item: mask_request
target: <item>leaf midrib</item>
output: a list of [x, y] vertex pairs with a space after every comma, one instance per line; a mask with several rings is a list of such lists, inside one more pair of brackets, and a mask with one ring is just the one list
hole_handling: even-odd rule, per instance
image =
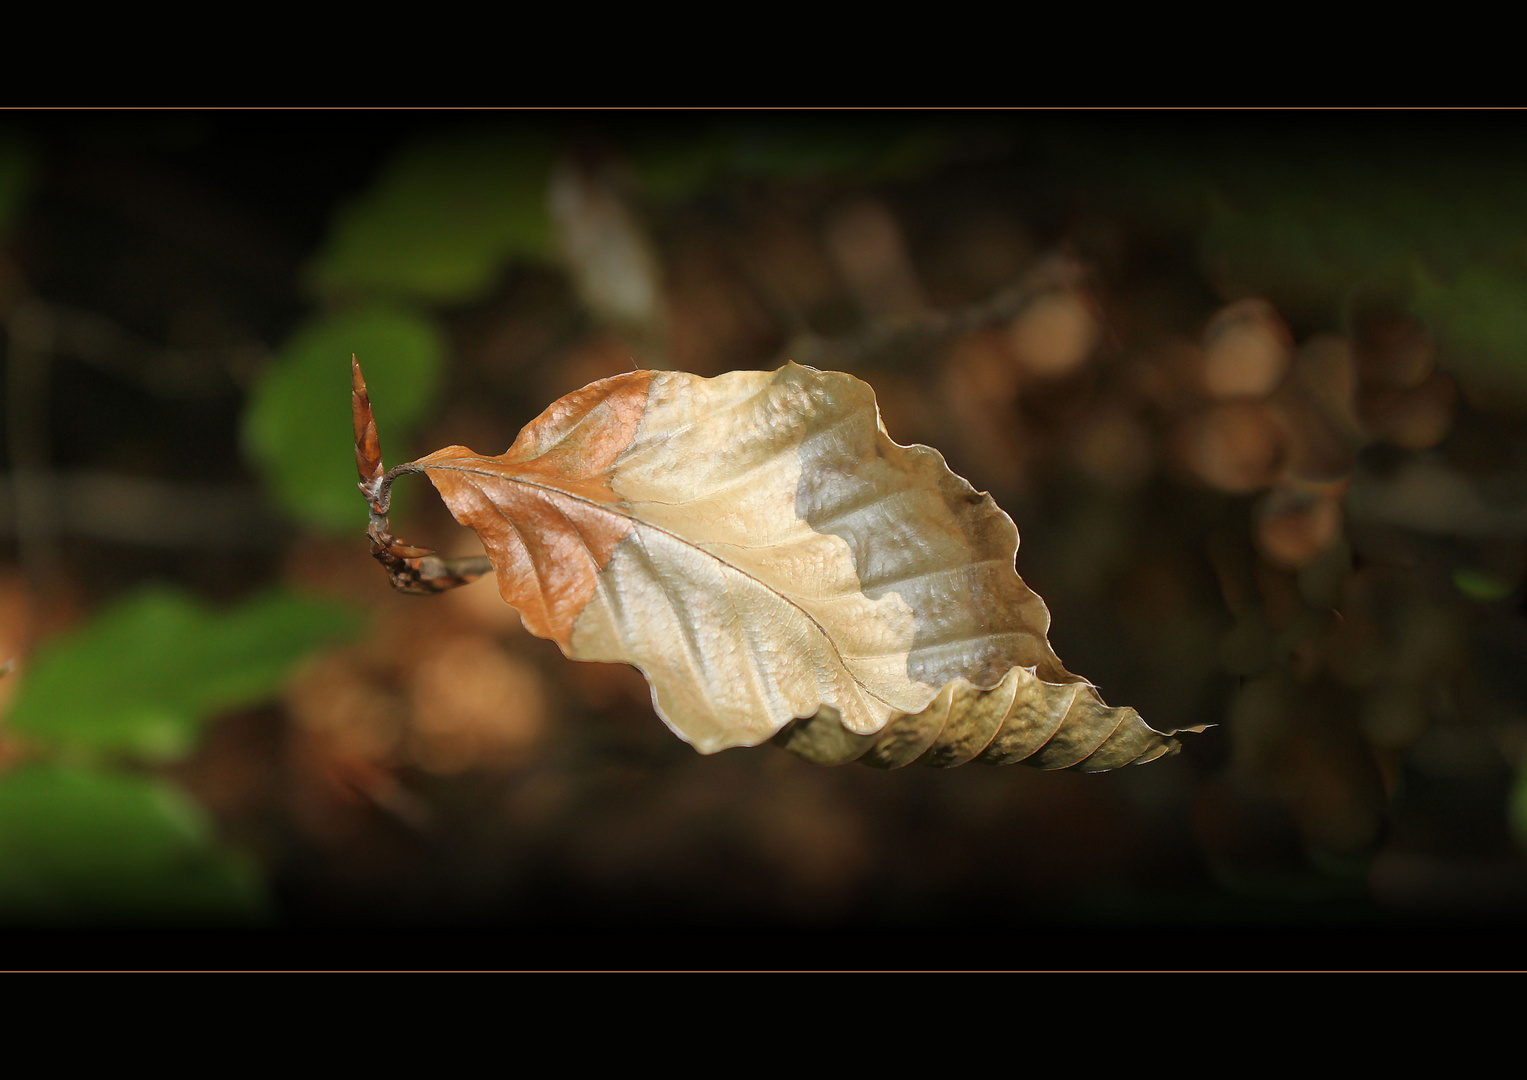
[[[812, 624], [833, 647], [833, 652], [845, 670], [864, 694], [897, 713], [905, 711], [871, 690], [843, 661], [843, 655], [834, 636], [808, 611], [793, 598], [754, 575], [679, 534], [618, 508], [623, 504], [603, 503], [553, 485], [462, 465], [432, 464], [424, 467], [425, 472], [435, 469], [447, 470], [471, 476], [520, 485], [563, 497], [628, 521], [635, 527], [643, 527], [665, 535], [682, 545], [705, 555], [720, 565], [755, 582], [758, 587], [781, 598]], [[479, 485], [480, 489], [496, 507], [497, 503], [486, 489]], [[592, 557], [593, 553], [579, 533], [580, 541]], [[934, 688], [930, 701], [937, 695], [939, 688]], [[834, 704], [823, 701], [822, 705]]]

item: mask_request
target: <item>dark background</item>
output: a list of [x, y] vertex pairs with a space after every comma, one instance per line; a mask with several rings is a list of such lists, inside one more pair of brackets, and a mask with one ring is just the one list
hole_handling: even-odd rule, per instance
[[[0, 511], [0, 661], [16, 656], [0, 738], [0, 911], [17, 932], [214, 932], [259, 956], [260, 942], [321, 941], [350, 966], [383, 934], [415, 960], [439, 944], [455, 966], [521, 967], [533, 941], [549, 966], [1511, 966], [1527, 902], [1523, 589], [1527, 486], [1527, 135], [1514, 114], [778, 113], [59, 113], [0, 114], [0, 312], [5, 318], [5, 510]], [[1172, 758], [1099, 776], [992, 767], [823, 770], [770, 746], [701, 757], [663, 728], [633, 670], [571, 662], [523, 630], [486, 584], [425, 600], [394, 594], [366, 552], [364, 504], [350, 485], [345, 359], [362, 341], [389, 464], [455, 442], [494, 454], [555, 397], [637, 364], [710, 374], [795, 360], [852, 372], [874, 385], [892, 438], [931, 444], [1019, 524], [1018, 572], [1050, 605], [1061, 659], [1160, 728], [1215, 724]], [[421, 483], [392, 520], [406, 539], [464, 553], [473, 548]], [[224, 651], [196, 652], [274, 587], [290, 602]], [[558, 960], [548, 941], [585, 946], [596, 934], [614, 959]], [[132, 608], [148, 587], [207, 622]], [[701, 950], [683, 954], [630, 945], [655, 935]]]

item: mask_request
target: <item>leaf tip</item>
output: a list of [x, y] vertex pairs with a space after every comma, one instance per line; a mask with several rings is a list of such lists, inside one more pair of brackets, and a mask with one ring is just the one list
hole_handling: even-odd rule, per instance
[[356, 355], [352, 354], [351, 362], [352, 390], [352, 410], [357, 441], [360, 441], [363, 428], [363, 420], [367, 421], [371, 420], [371, 409], [368, 390]]

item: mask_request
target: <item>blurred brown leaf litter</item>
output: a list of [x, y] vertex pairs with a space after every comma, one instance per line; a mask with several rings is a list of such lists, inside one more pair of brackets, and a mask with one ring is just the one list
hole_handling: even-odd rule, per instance
[[[1527, 135], [1508, 118], [1136, 116], [1097, 114], [202, 114], [0, 117], [0, 315], [4, 320], [5, 465], [0, 498], [0, 645], [17, 666], [0, 684], [0, 920], [7, 925], [245, 925], [358, 927], [970, 929], [999, 918], [1006, 927], [1517, 927], [1527, 906], [1523, 581], [1527, 568], [1527, 347], [1510, 313], [1527, 300]], [[1029, 770], [825, 770], [768, 747], [702, 757], [670, 737], [631, 668], [573, 663], [523, 629], [485, 582], [427, 600], [393, 594], [368, 559], [343, 403], [351, 345], [331, 359], [303, 351], [333, 329], [378, 336], [366, 371], [394, 459], [456, 443], [496, 453], [547, 403], [593, 380], [644, 367], [716, 374], [798, 361], [865, 379], [895, 441], [928, 443], [1018, 522], [1020, 571], [1053, 610], [1055, 650], [1117, 700], [1171, 727], [1218, 724], [1173, 759], [1092, 777]], [[129, 603], [147, 585], [169, 586], [229, 620], [230, 658], [96, 695], [86, 645], [160, 626]], [[200, 830], [166, 863], [172, 818], [142, 811], [136, 861], [101, 856], [102, 826], [76, 800], [135, 799], [140, 777]], [[422, 483], [392, 510], [400, 534], [452, 556], [478, 552]], [[197, 715], [194, 740], [175, 751], [132, 728], [174, 707]], [[122, 709], [122, 738], [87, 735], [107, 707]], [[270, 587], [303, 601], [243, 612]]]

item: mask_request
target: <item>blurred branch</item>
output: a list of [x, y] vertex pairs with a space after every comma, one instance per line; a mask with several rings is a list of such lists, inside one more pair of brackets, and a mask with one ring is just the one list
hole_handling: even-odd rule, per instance
[[[19, 472], [13, 480], [0, 479], [0, 534], [14, 534], [23, 545], [63, 535], [83, 536], [159, 548], [207, 547], [242, 549], [266, 548], [286, 533], [256, 487], [173, 482], [91, 471], [56, 473], [34, 470], [23, 479]], [[43, 500], [48, 516], [44, 532], [38, 532], [36, 520], [29, 521], [19, 512], [27, 498]], [[14, 515], [6, 508], [16, 506]]]
[[950, 312], [926, 312], [904, 319], [869, 322], [860, 332], [831, 339], [812, 334], [792, 340], [779, 358], [780, 363], [791, 360], [804, 365], [847, 369], [873, 361], [893, 365], [897, 358], [921, 355], [948, 340], [1002, 325], [1018, 317], [1041, 296], [1077, 286], [1086, 274], [1084, 265], [1069, 256], [1058, 255], [1046, 260], [1017, 282], [983, 302]]
[[245, 370], [256, 370], [264, 350], [254, 342], [226, 347], [186, 348], [166, 347], [142, 336], [102, 314], [51, 301], [47, 304], [53, 319], [53, 349], [56, 356], [73, 358], [114, 376], [134, 382], [158, 396], [174, 398], [198, 398], [231, 392]]
[[1453, 471], [1442, 462], [1417, 455], [1388, 476], [1380, 477], [1359, 468], [1346, 497], [1346, 512], [1355, 521], [1398, 526], [1421, 533], [1478, 537], [1527, 535], [1527, 483], [1517, 471], [1475, 478]]
[[285, 531], [265, 507], [257, 488], [171, 482], [99, 472], [52, 472], [48, 421], [51, 366], [55, 357], [64, 355], [141, 384], [158, 395], [199, 397], [232, 389], [232, 380], [210, 387], [203, 372], [217, 371], [228, 377], [228, 364], [206, 364], [206, 354], [230, 354], [228, 349], [165, 349], [98, 313], [46, 301], [32, 294], [15, 265], [5, 265], [0, 276], [10, 287], [0, 299], [0, 320], [6, 332], [5, 408], [6, 444], [12, 475], [0, 478], [0, 533], [16, 537], [20, 564], [39, 589], [59, 571], [57, 540], [60, 535], [84, 536], [160, 548], [206, 547], [244, 549], [262, 548], [281, 538]]

